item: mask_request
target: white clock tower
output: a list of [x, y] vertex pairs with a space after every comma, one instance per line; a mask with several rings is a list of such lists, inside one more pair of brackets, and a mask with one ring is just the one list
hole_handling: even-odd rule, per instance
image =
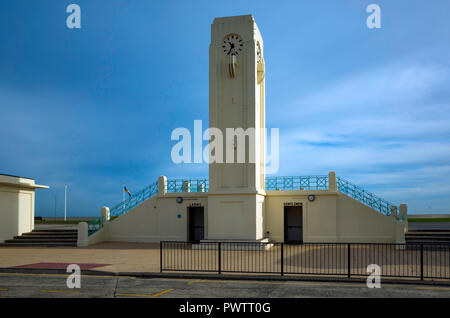
[[[265, 158], [265, 92], [263, 43], [261, 35], [252, 15], [215, 18], [211, 28], [209, 90], [209, 112], [210, 128], [218, 128], [223, 134], [223, 162], [218, 161], [210, 163], [209, 170], [210, 187], [208, 197], [208, 239], [224, 239], [257, 240], [264, 238]], [[239, 138], [227, 136], [227, 130], [237, 131], [236, 128], [249, 133], [254, 132], [253, 137], [245, 136], [245, 144]]]

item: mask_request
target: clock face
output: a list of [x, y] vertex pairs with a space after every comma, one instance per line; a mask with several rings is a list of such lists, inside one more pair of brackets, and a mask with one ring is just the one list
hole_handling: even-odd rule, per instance
[[257, 42], [257, 63], [261, 63], [262, 61], [262, 56], [260, 44], [261, 43]]
[[235, 34], [230, 34], [225, 37], [225, 38], [222, 44], [222, 48], [225, 54], [228, 55], [237, 55], [242, 51], [243, 45], [243, 41], [241, 37], [239, 35]]

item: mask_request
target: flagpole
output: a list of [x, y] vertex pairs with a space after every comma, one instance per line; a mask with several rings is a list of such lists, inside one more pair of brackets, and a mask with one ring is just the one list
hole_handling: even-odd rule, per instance
[[125, 184], [123, 184], [122, 193], [123, 211], [124, 209], [125, 211], [125, 193], [124, 195], [125, 191]]

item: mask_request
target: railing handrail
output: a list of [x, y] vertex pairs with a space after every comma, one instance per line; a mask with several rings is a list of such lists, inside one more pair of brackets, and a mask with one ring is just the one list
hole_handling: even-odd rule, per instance
[[172, 179], [167, 179], [167, 192], [171, 193], [175, 192], [208, 192], [209, 186], [209, 178], [176, 178]]
[[217, 241], [213, 240], [209, 242], [201, 241], [184, 241], [178, 240], [174, 241], [168, 240], [163, 240], [158, 243], [172, 243], [195, 244], [199, 245], [206, 244], [219, 244], [217, 243], [225, 244], [245, 244], [260, 245], [267, 244], [282, 243], [285, 245], [297, 245], [301, 244], [314, 245], [345, 245], [349, 244], [354, 245], [372, 245], [395, 246], [400, 246], [407, 245], [408, 247], [421, 246], [419, 245], [430, 246], [450, 246], [450, 242], [429, 242], [407, 243], [394, 243], [384, 242], [380, 243], [372, 242], [309, 242], [305, 243], [297, 242], [276, 242], [272, 241], [266, 242], [259, 242], [237, 241]]
[[343, 193], [364, 204], [388, 216], [392, 215], [391, 214], [391, 208], [393, 204], [386, 200], [356, 185], [341, 177], [337, 176], [336, 179], [339, 192]]
[[[117, 204], [110, 209], [110, 217], [118, 217], [122, 215], [143, 202], [148, 199], [155, 195], [158, 191], [158, 181], [151, 184], [143, 189], [137, 192], [133, 195], [124, 201]], [[103, 227], [103, 221], [102, 217], [100, 217], [88, 223], [88, 231], [89, 235], [92, 235]]]
[[[329, 187], [329, 175], [310, 175], [308, 176], [266, 176], [265, 181], [265, 189], [268, 191], [278, 190], [282, 191], [297, 190], [327, 190]], [[336, 181], [339, 192], [343, 193], [364, 204], [388, 216], [391, 214], [391, 208], [393, 204], [358, 186], [341, 177], [337, 176]], [[167, 193], [190, 192], [208, 192], [209, 188], [209, 178], [179, 178], [167, 179]], [[140, 191], [124, 201], [117, 204], [111, 208], [110, 215], [116, 217], [122, 215], [151, 197], [158, 192], [158, 180]], [[99, 218], [88, 223], [91, 234], [98, 230], [98, 224], [103, 225], [102, 221]]]
[[[428, 279], [450, 279], [450, 267], [448, 261], [450, 254], [450, 243], [442, 243], [437, 245], [426, 243], [378, 243], [336, 242], [300, 243], [268, 242], [263, 244], [272, 244], [269, 248], [248, 249], [248, 245], [263, 246], [262, 242], [231, 242], [227, 241], [199, 242], [194, 246], [194, 242], [178, 241], [160, 241], [160, 272], [170, 271], [189, 272], [214, 272], [218, 274], [227, 273], [258, 273], [284, 275], [318, 275], [322, 277], [325, 275], [355, 277], [371, 275], [366, 266], [377, 264], [380, 269], [380, 276], [385, 277]], [[301, 258], [291, 256], [302, 254]]]
[[279, 191], [298, 190], [327, 190], [329, 185], [328, 175], [312, 175], [308, 176], [282, 176], [266, 177], [265, 181], [265, 185], [266, 191], [281, 190]]

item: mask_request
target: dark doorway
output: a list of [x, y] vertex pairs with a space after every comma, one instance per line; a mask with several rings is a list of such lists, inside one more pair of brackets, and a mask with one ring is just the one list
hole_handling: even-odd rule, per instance
[[204, 239], [204, 207], [189, 207], [188, 209], [189, 221], [188, 228], [189, 226], [189, 236], [188, 234], [189, 241], [196, 242], [197, 242]]
[[302, 206], [284, 206], [284, 242], [303, 242], [302, 211]]

